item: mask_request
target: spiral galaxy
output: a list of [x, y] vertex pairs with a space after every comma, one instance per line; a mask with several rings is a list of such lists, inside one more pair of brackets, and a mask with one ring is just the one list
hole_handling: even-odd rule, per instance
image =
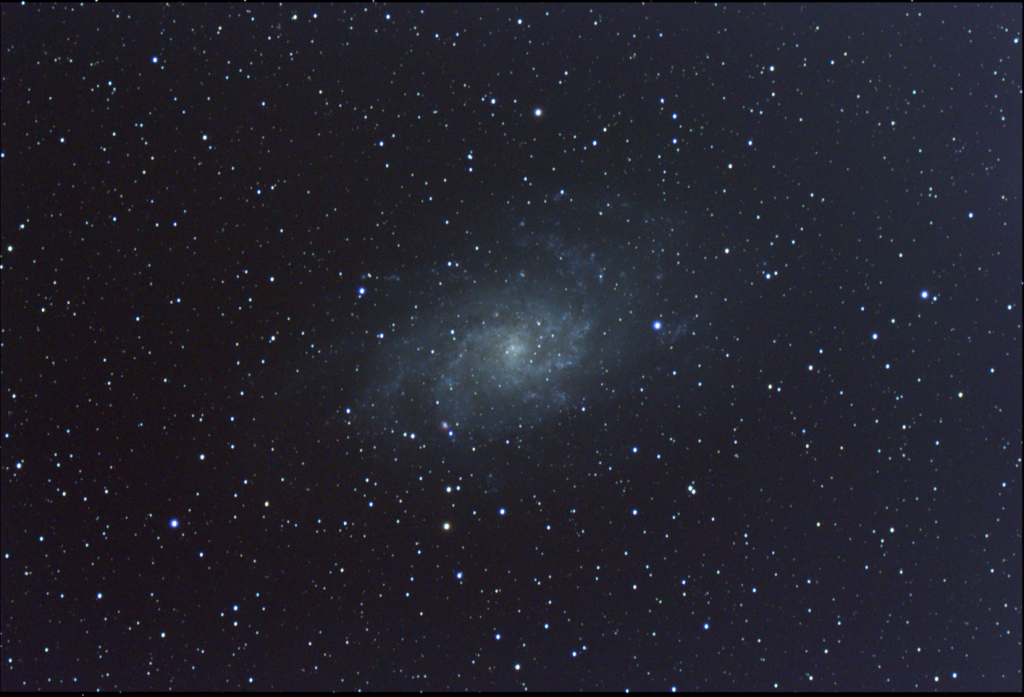
[[[469, 446], [526, 432], [571, 410], [583, 410], [613, 394], [617, 383], [629, 377], [645, 356], [680, 337], [681, 309], [666, 293], [676, 230], [626, 207], [595, 207], [588, 209], [552, 203], [541, 212], [509, 225], [495, 224], [458, 255], [427, 270], [422, 279], [407, 286], [416, 291], [389, 325], [395, 328], [370, 353], [353, 420], [363, 434], [437, 440]], [[656, 331], [663, 322], [676, 328]]]

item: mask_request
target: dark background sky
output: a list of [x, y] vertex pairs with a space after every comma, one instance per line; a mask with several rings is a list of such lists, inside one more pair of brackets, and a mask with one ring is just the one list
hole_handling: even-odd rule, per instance
[[[2, 6], [2, 642], [2, 689], [200, 689], [1021, 690], [1021, 5], [990, 6], [374, 7]], [[476, 287], [497, 308], [492, 279], [515, 272], [530, 239], [572, 235], [583, 249], [601, 249], [613, 237], [631, 253], [603, 258], [630, 290], [602, 306], [627, 331], [570, 385], [559, 382], [523, 428], [488, 434], [476, 449], [408, 432], [376, 398], [399, 376], [441, 380], [416, 359]], [[477, 416], [526, 415], [515, 393]]]

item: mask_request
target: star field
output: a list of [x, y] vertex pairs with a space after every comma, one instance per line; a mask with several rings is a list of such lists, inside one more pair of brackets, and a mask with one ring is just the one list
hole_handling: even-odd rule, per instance
[[0, 681], [3, 691], [72, 690], [1021, 690], [1021, 163], [1021, 6], [428, 6], [368, 6], [3, 6], [0, 246], [2, 417], [0, 428]]

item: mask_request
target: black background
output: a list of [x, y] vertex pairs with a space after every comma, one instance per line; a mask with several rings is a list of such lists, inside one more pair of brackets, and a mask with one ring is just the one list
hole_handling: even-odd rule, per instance
[[[2, 6], [2, 689], [546, 689], [1021, 690], [1021, 5], [963, 7], [289, 6]], [[591, 212], [609, 206], [668, 230], [684, 270], [648, 301], [690, 322], [685, 344], [647, 352], [652, 335], [638, 333], [631, 367], [592, 384], [593, 408], [565, 410], [473, 452], [364, 430], [343, 411], [380, 357], [377, 335], [407, 332], [407, 304], [432, 272], [484, 245], [500, 270], [508, 221], [543, 221], [555, 205]], [[628, 257], [620, 270], [648, 282], [653, 269]]]

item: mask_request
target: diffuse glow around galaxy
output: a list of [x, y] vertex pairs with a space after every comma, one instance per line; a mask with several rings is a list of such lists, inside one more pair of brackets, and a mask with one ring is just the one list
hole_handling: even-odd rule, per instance
[[461, 448], [527, 432], [570, 410], [583, 410], [606, 399], [616, 385], [630, 379], [648, 356], [683, 340], [697, 317], [693, 271], [683, 261], [682, 229], [623, 205], [584, 206], [561, 202], [550, 204], [513, 223], [495, 223], [473, 236], [479, 243], [427, 272], [427, 282], [410, 282], [409, 288], [429, 290], [417, 300], [410, 316], [393, 320], [397, 330], [368, 355], [355, 407], [345, 408], [351, 425], [367, 436], [440, 439]]

